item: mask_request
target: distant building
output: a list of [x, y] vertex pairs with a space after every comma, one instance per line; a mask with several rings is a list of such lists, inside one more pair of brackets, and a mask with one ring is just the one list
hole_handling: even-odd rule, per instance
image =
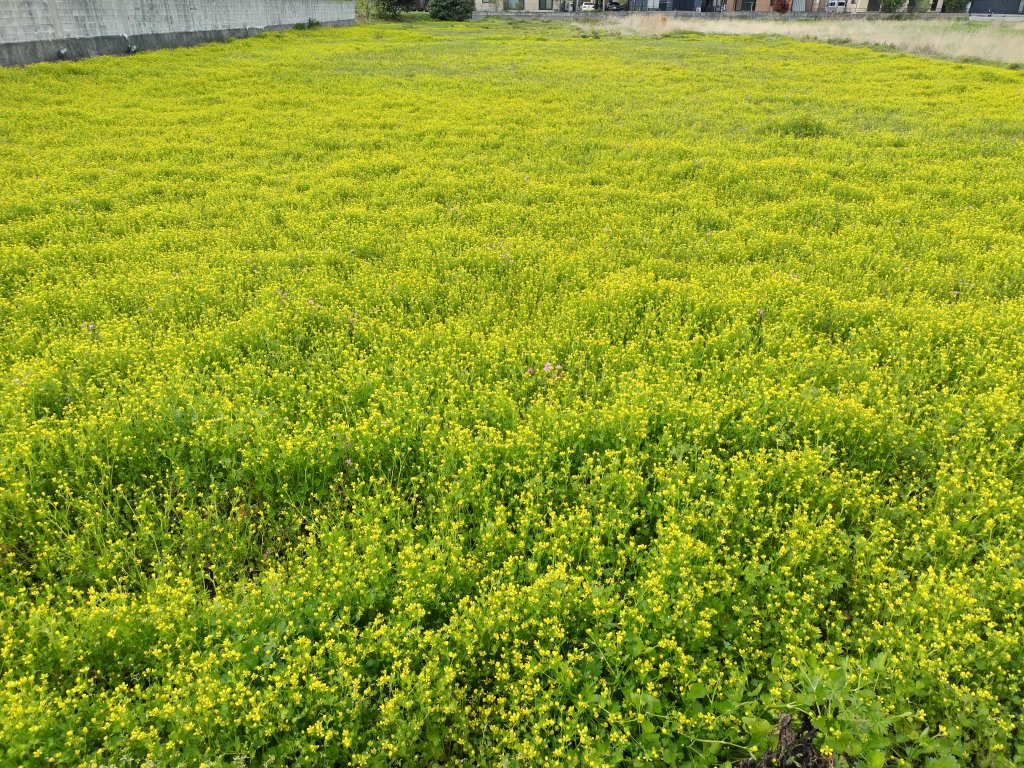
[[973, 15], [985, 15], [989, 14], [996, 15], [1024, 15], [1024, 0], [973, 0], [968, 7], [969, 13]]
[[[620, 0], [628, 11], [695, 12], [742, 12], [769, 13], [774, 10], [776, 0], [627, 0]], [[486, 13], [497, 13], [509, 11], [544, 12], [559, 12], [602, 11], [606, 0], [475, 0], [476, 11]], [[824, 13], [851, 14], [880, 11], [880, 0], [790, 0], [790, 10], [795, 13]], [[973, 0], [969, 8], [971, 14], [1024, 14], [1024, 0]], [[931, 11], [941, 12], [943, 0], [931, 0]]]

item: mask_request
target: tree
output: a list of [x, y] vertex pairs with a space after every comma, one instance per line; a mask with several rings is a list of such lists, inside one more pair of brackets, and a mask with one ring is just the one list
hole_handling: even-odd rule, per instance
[[372, 0], [374, 8], [374, 15], [380, 18], [392, 19], [397, 18], [402, 12], [411, 11], [416, 0]]
[[474, 9], [474, 0], [429, 0], [428, 7], [428, 11], [431, 17], [436, 20], [455, 21], [465, 21], [471, 19]]
[[371, 0], [356, 0], [356, 17], [358, 21], [368, 21], [371, 17], [374, 11]]
[[775, 0], [774, 7], [775, 12], [782, 14], [787, 13], [790, 9], [790, 0]]

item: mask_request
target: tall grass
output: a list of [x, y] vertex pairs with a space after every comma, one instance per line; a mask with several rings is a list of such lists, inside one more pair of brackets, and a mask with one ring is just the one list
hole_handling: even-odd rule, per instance
[[910, 53], [964, 60], [975, 60], [1016, 65], [1024, 65], [1024, 22], [1000, 21], [965, 22], [960, 20], [890, 20], [843, 18], [832, 20], [719, 18], [671, 18], [658, 14], [634, 14], [621, 18], [614, 18], [602, 23], [601, 27], [607, 31], [633, 35], [658, 36], [681, 31], [735, 35], [776, 35], [798, 39], [883, 46]]

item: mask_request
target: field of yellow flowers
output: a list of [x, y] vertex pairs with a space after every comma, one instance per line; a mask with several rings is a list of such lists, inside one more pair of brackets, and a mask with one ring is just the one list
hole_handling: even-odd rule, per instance
[[1006, 768], [1024, 763], [1024, 72], [782, 39], [697, 36], [617, 38], [558, 25], [490, 22], [462, 26], [416, 23], [288, 33], [194, 49], [0, 71], [0, 763], [4, 766], [713, 766], [765, 754], [779, 715], [810, 715], [823, 759], [839, 765]]

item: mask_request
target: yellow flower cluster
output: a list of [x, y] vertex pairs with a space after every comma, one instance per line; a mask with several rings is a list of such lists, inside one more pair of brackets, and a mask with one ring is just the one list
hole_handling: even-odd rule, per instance
[[1006, 768], [1024, 761], [1024, 208], [1024, 73], [873, 51], [769, 39], [580, 37], [568, 25], [489, 22], [465, 26], [416, 23], [288, 33], [194, 49], [0, 71], [0, 764], [110, 766], [709, 766], [769, 752], [779, 714], [812, 714], [823, 755], [867, 765]]

